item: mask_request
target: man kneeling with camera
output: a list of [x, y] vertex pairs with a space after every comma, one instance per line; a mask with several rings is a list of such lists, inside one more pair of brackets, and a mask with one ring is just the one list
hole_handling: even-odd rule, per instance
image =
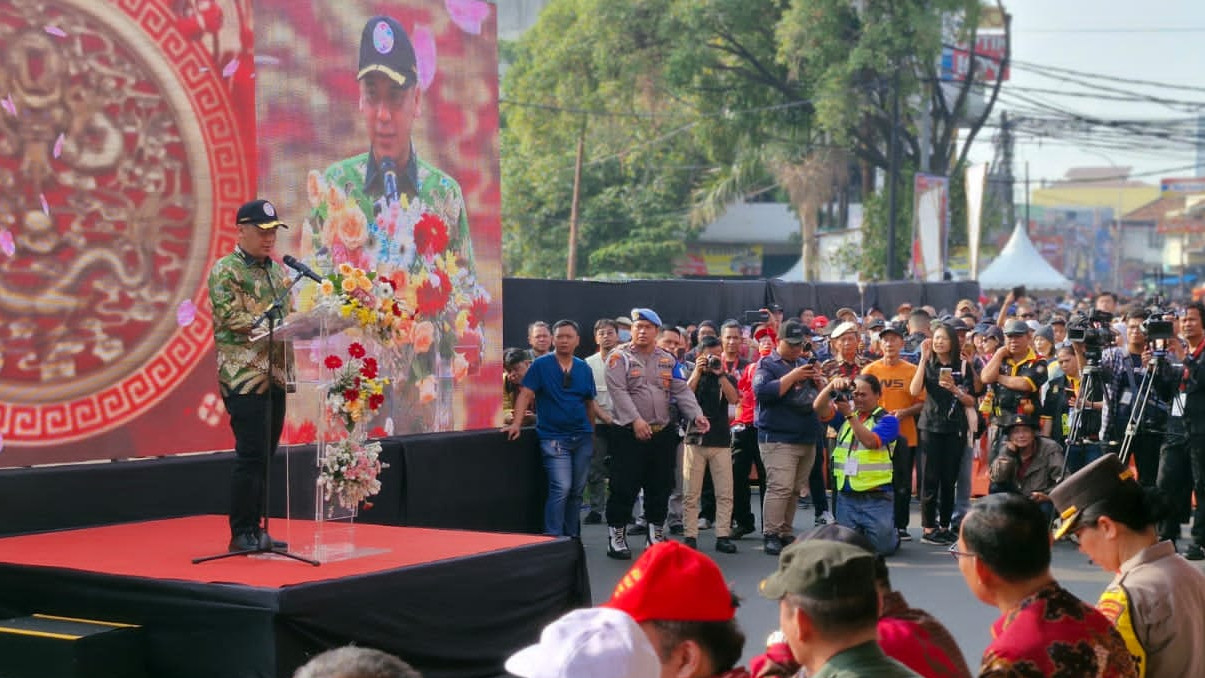
[[879, 555], [890, 555], [899, 548], [899, 538], [895, 527], [892, 459], [893, 449], [899, 434], [899, 421], [880, 406], [882, 387], [876, 376], [863, 374], [852, 379], [837, 378], [828, 383], [815, 398], [814, 407], [821, 421], [838, 427], [832, 465], [837, 492], [835, 512], [838, 524], [849, 527], [866, 535]]

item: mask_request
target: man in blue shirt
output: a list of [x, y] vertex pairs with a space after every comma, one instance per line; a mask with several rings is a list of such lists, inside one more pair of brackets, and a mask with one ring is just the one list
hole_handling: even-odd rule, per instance
[[[521, 392], [516, 400], [515, 411], [524, 411], [535, 399], [537, 423], [536, 430], [549, 483], [544, 515], [546, 535], [580, 537], [579, 512], [593, 450], [592, 423], [595, 419], [611, 424], [611, 416], [595, 404], [596, 389], [592, 371], [585, 361], [573, 356], [580, 339], [578, 327], [572, 320], [559, 320], [552, 328], [554, 350], [535, 359], [523, 379]], [[517, 420], [503, 429], [511, 441], [520, 436], [521, 421]]]
[[818, 382], [822, 377], [818, 363], [803, 358], [808, 341], [804, 327], [798, 321], [789, 320], [781, 326], [777, 350], [761, 360], [753, 378], [759, 446], [767, 473], [767, 493], [763, 509], [764, 552], [769, 555], [778, 555], [785, 544], [794, 541], [793, 522], [797, 499], [809, 476], [815, 457], [816, 444], [820, 437], [820, 425], [813, 408], [813, 400], [819, 391]]

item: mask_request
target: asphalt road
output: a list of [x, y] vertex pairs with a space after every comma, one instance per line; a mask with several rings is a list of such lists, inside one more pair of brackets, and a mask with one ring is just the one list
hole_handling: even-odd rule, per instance
[[[968, 590], [953, 558], [944, 547], [920, 543], [919, 514], [914, 504], [912, 527], [914, 541], [903, 543], [899, 551], [888, 560], [893, 587], [902, 593], [911, 605], [933, 614], [952, 632], [973, 672], [990, 638], [990, 626], [999, 615], [998, 611], [979, 602]], [[747, 638], [742, 662], [747, 666], [749, 659], [762, 651], [767, 637], [778, 626], [778, 603], [758, 596], [757, 583], [776, 568], [777, 559], [763, 553], [760, 535], [749, 535], [737, 542], [739, 550], [735, 555], [714, 552], [714, 530], [700, 531], [699, 547], [719, 564], [732, 588], [742, 599], [738, 621]], [[602, 603], [609, 597], [617, 582], [643, 550], [645, 537], [629, 537], [633, 552], [633, 561], [612, 560], [606, 556], [606, 526], [584, 525], [582, 531], [594, 604]], [[1092, 563], [1071, 544], [1064, 542], [1054, 545], [1054, 574], [1062, 585], [1085, 601], [1094, 602], [1112, 577]], [[796, 512], [795, 528], [799, 534], [813, 527], [812, 509], [802, 509]]]

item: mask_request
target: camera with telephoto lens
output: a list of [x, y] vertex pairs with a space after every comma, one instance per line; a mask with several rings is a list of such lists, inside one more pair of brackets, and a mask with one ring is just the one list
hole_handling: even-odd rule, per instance
[[1167, 312], [1160, 308], [1156, 307], [1150, 309], [1147, 319], [1142, 322], [1141, 329], [1148, 340], [1152, 342], [1165, 341], [1173, 338], [1175, 334], [1173, 323], [1165, 319]]
[[834, 389], [832, 392], [832, 400], [835, 402], [852, 402], [854, 391], [853, 384], [842, 389]]
[[1113, 333], [1109, 326], [1113, 319], [1113, 314], [1099, 310], [1093, 310], [1089, 316], [1078, 312], [1067, 321], [1067, 336], [1069, 341], [1083, 344], [1086, 359], [1091, 364], [1097, 364], [1102, 356], [1103, 350], [1113, 344]]
[[710, 370], [718, 370], [722, 369], [723, 365], [721, 358], [713, 355], [707, 357], [706, 368]]

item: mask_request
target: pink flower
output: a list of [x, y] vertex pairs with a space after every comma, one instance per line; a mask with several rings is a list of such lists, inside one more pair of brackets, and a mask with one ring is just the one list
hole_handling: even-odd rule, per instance
[[422, 404], [428, 404], [436, 400], [437, 396], [436, 387], [436, 381], [434, 375], [429, 375], [421, 380], [418, 385], [419, 393], [419, 402]]

